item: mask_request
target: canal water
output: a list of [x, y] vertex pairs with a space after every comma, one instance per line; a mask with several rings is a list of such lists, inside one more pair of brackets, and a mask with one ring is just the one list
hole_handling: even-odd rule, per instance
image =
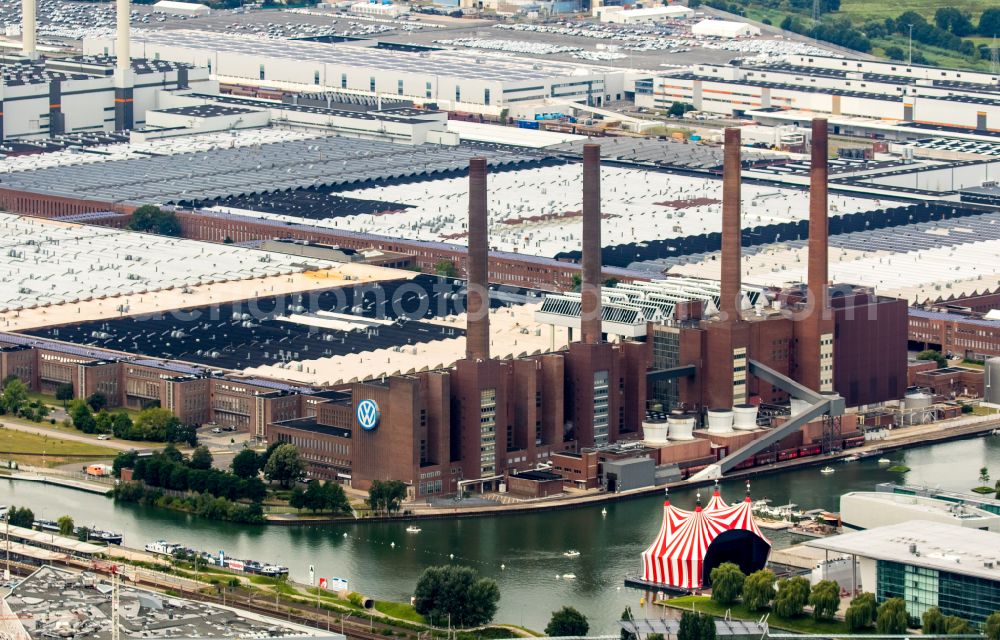
[[[30, 506], [38, 517], [53, 519], [68, 513], [77, 523], [124, 532], [126, 545], [140, 548], [148, 542], [163, 539], [199, 549], [290, 566], [292, 579], [307, 582], [309, 565], [315, 565], [318, 577], [347, 578], [352, 589], [381, 599], [407, 601], [420, 573], [428, 566], [452, 562], [468, 565], [497, 580], [503, 592], [496, 620], [541, 630], [554, 610], [568, 604], [581, 610], [591, 619], [591, 633], [617, 633], [615, 622], [627, 604], [637, 611], [641, 593], [622, 587], [624, 576], [638, 572], [640, 554], [658, 532], [661, 516], [662, 495], [568, 510], [496, 517], [419, 522], [422, 532], [408, 535], [405, 522], [311, 527], [251, 526], [214, 522], [154, 508], [114, 504], [110, 499], [69, 489], [5, 480], [0, 481], [0, 504]], [[752, 497], [770, 499], [776, 505], [794, 502], [803, 509], [822, 508], [837, 511], [840, 494], [854, 490], [873, 490], [876, 483], [894, 480], [965, 491], [978, 484], [979, 467], [988, 466], [994, 477], [1000, 477], [1000, 437], [995, 436], [927, 446], [888, 454], [891, 461], [911, 467], [910, 473], [891, 473], [874, 458], [850, 463], [833, 463], [835, 474], [821, 475], [817, 466], [752, 478]], [[743, 480], [723, 483], [723, 497], [730, 502], [743, 498]], [[671, 501], [684, 508], [693, 508], [696, 490], [671, 491]], [[785, 532], [767, 532], [776, 548], [800, 541]], [[571, 548], [581, 552], [577, 558], [562, 555]]]

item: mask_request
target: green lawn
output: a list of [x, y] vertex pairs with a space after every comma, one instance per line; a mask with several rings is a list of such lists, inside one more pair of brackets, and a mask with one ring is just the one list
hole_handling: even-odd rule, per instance
[[[717, 603], [706, 596], [685, 596], [664, 601], [660, 604], [674, 608], [691, 611], [692, 607], [697, 611], [719, 617], [723, 617], [729, 609], [731, 618], [755, 621], [761, 618], [764, 612], [753, 612], [748, 610], [741, 604], [727, 606]], [[792, 619], [782, 618], [771, 611], [768, 620], [770, 626], [791, 631], [812, 634], [819, 634], [830, 633], [843, 634], [848, 632], [846, 625], [843, 621], [836, 620], [830, 621], [817, 621], [808, 615]]]
[[426, 624], [426, 620], [421, 614], [417, 613], [411, 605], [402, 603], [390, 602], [376, 601], [374, 607], [378, 611], [392, 617], [420, 624]]
[[118, 451], [99, 445], [61, 439], [57, 435], [47, 436], [0, 427], [0, 457], [11, 459], [24, 464], [41, 465], [44, 457], [45, 464], [50, 466], [71, 462], [75, 459], [83, 461], [96, 457], [104, 457], [113, 458]]

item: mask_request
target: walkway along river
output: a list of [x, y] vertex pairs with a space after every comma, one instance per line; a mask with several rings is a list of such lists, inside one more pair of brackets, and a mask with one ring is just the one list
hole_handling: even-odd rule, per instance
[[[80, 525], [92, 525], [125, 533], [125, 545], [140, 548], [147, 542], [164, 539], [200, 549], [290, 566], [292, 580], [308, 582], [308, 565], [315, 564], [318, 577], [350, 579], [350, 588], [381, 599], [407, 601], [423, 568], [451, 561], [471, 566], [499, 581], [502, 595], [497, 621], [543, 629], [552, 611], [564, 605], [572, 605], [590, 616], [592, 633], [616, 633], [615, 621], [627, 604], [638, 610], [639, 593], [622, 587], [624, 577], [639, 570], [639, 555], [659, 530], [662, 495], [576, 509], [468, 519], [420, 521], [421, 533], [406, 534], [407, 523], [372, 523], [301, 527], [247, 526], [205, 520], [170, 511], [134, 505], [116, 505], [109, 498], [54, 486], [0, 480], [0, 504], [30, 506], [38, 517], [53, 519], [67, 513]], [[988, 466], [993, 476], [1000, 477], [1000, 436], [949, 442], [891, 453], [888, 457], [913, 469], [905, 474], [891, 473], [873, 458], [849, 463], [834, 463], [835, 474], [823, 475], [816, 466], [791, 470], [752, 480], [753, 498], [770, 498], [776, 504], [795, 502], [803, 508], [838, 509], [839, 495], [850, 490], [873, 490], [875, 483], [894, 480], [964, 491], [978, 484], [979, 467]], [[693, 507], [696, 489], [672, 490], [671, 500], [684, 508]], [[722, 485], [723, 497], [732, 502], [743, 497], [743, 481], [729, 481]], [[798, 541], [786, 532], [766, 532], [779, 548]], [[582, 553], [571, 559], [562, 554], [572, 548]]]

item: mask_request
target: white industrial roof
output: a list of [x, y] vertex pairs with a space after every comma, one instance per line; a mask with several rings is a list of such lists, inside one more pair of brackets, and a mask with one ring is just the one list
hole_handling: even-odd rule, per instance
[[919, 519], [905, 522], [806, 542], [806, 545], [839, 553], [850, 554], [871, 559], [895, 562], [960, 574], [980, 577], [994, 581], [1000, 581], [1000, 534]]
[[491, 57], [482, 64], [470, 63], [469, 56], [458, 55], [453, 51], [442, 51], [418, 53], [345, 44], [253, 38], [207, 31], [179, 29], [161, 32], [147, 32], [133, 36], [133, 47], [140, 49], [146, 44], [203, 51], [223, 52], [281, 59], [348, 66], [360, 70], [373, 69], [489, 81], [515, 81], [586, 75], [592, 72], [589, 67], [574, 64], [515, 57]]
[[95, 299], [175, 289], [178, 295], [177, 306], [183, 305], [183, 287], [219, 282], [236, 281], [275, 275], [289, 275], [303, 271], [307, 266], [330, 267], [328, 262], [220, 244], [199, 242], [93, 226], [85, 226], [0, 213], [0, 313], [16, 309], [29, 309]]
[[208, 10], [210, 8], [207, 5], [199, 3], [188, 2], [184, 2], [176, 0], [158, 0], [160, 1], [154, 4], [154, 8], [177, 10], [200, 11]]
[[[605, 165], [602, 169], [602, 211], [606, 218], [602, 228], [602, 245], [607, 246], [721, 231], [721, 180]], [[560, 252], [578, 250], [581, 245], [582, 176], [579, 163], [493, 173], [488, 178], [491, 247], [498, 250], [552, 257]], [[386, 235], [401, 235], [414, 240], [443, 241], [465, 244], [468, 181], [464, 177], [398, 185], [378, 186], [339, 192], [338, 196], [410, 204], [411, 208], [389, 215], [360, 215], [309, 221], [313, 225]], [[803, 220], [808, 217], [808, 192], [746, 183], [742, 186], [744, 227]], [[873, 200], [830, 194], [830, 211], [840, 215], [884, 207]], [[239, 214], [282, 221], [299, 220], [285, 215], [239, 210]]]
[[542, 148], [573, 141], [586, 140], [586, 136], [542, 130], [517, 128], [484, 123], [456, 120], [448, 120], [447, 125], [448, 131], [457, 132], [462, 140], [514, 145], [522, 147], [535, 148]]
[[707, 19], [699, 22], [692, 26], [692, 33], [695, 35], [725, 37], [735, 37], [748, 34], [760, 34], [760, 29], [746, 23], [740, 22], [720, 20], [711, 20]]

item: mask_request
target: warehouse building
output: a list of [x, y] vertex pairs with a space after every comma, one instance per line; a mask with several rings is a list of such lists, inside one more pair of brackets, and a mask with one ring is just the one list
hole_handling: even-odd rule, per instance
[[592, 12], [602, 22], [621, 24], [627, 25], [653, 23], [670, 19], [684, 19], [689, 18], [696, 14], [694, 10], [682, 5], [670, 5], [628, 9], [619, 5], [601, 5], [593, 8]]
[[840, 499], [840, 514], [844, 526], [854, 529], [872, 529], [877, 527], [897, 524], [915, 519], [938, 522], [960, 527], [991, 531], [1000, 534], [1000, 516], [975, 506], [934, 497], [876, 491], [872, 492], [851, 492], [843, 494]]
[[810, 541], [805, 544], [833, 554], [849, 557], [859, 568], [842, 587], [853, 593], [859, 589], [874, 594], [879, 604], [891, 598], [903, 598], [909, 616], [918, 619], [930, 608], [937, 607], [944, 616], [956, 616], [980, 626], [990, 614], [1000, 610], [1000, 534], [919, 519], [891, 525]]
[[748, 23], [713, 19], [706, 19], [692, 25], [691, 32], [694, 36], [722, 38], [731, 38], [748, 37], [760, 35], [760, 29]]
[[[213, 78], [233, 83], [306, 91], [342, 90], [371, 96], [402, 97], [421, 104], [435, 104], [441, 109], [499, 116], [504, 110], [511, 117], [533, 117], [534, 113], [552, 110], [545, 102], [555, 100], [598, 107], [609, 101], [620, 100], [624, 94], [624, 70], [595, 69], [581, 65], [510, 57], [472, 56], [466, 52], [444, 51], [412, 52], [389, 48], [374, 48], [345, 43], [336, 44], [300, 41], [268, 41], [266, 48], [253, 39], [197, 30], [173, 30], [166, 32], [144, 34], [133, 44], [151, 58], [207, 67]], [[112, 37], [85, 38], [83, 49], [86, 53], [114, 55], [116, 42]]]
[[[985, 132], [1000, 130], [1000, 95], [996, 90], [997, 76], [983, 73], [880, 62], [793, 55], [779, 63], [764, 65], [697, 65], [657, 76], [650, 82], [637, 87], [636, 105], [664, 110], [676, 101], [691, 103], [697, 110], [741, 117], [760, 117], [769, 124], [768, 113], [799, 112], [828, 115], [834, 118], [861, 118], [937, 128], [955, 128], [960, 131]], [[833, 121], [832, 133], [839, 134], [841, 125]], [[933, 129], [928, 129], [923, 138], [933, 134]], [[807, 122], [810, 116], [802, 116], [799, 120]]]

